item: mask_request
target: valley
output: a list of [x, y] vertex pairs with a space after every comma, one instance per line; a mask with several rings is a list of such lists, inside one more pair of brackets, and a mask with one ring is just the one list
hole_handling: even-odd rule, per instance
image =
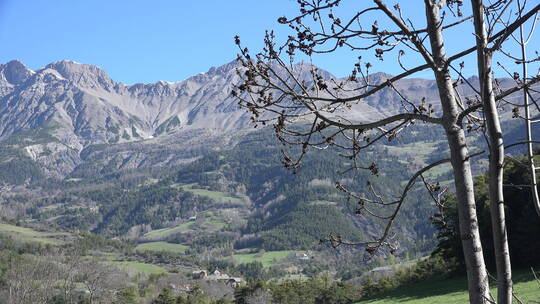
[[[193, 279], [193, 271], [221, 271], [245, 281], [259, 279], [277, 283], [291, 281], [318, 284], [320, 275], [357, 286], [372, 269], [392, 264], [403, 265], [430, 255], [438, 241], [432, 219], [437, 209], [420, 183], [413, 188], [392, 228], [392, 251], [385, 249], [372, 258], [362, 245], [336, 247], [324, 239], [335, 236], [352, 243], [379, 238], [384, 221], [357, 212], [358, 202], [350, 199], [336, 185], [343, 185], [356, 193], [367, 194], [366, 185], [372, 185], [377, 192], [386, 197], [396, 196], [414, 172], [432, 162], [446, 157], [449, 153], [442, 130], [420, 123], [363, 151], [362, 165], [366, 167], [375, 162], [382, 170], [375, 174], [367, 170], [349, 170], [352, 160], [336, 156], [336, 148], [306, 154], [299, 171], [293, 172], [283, 167], [282, 147], [271, 127], [253, 129], [249, 117], [229, 94], [235, 83], [237, 65], [233, 62], [177, 83], [162, 82], [127, 86], [112, 80], [98, 67], [67, 61], [55, 62], [38, 71], [29, 70], [22, 63], [14, 61], [0, 66], [0, 234], [14, 242], [10, 250], [25, 251], [39, 261], [41, 249], [19, 249], [42, 245], [53, 252], [76, 248], [88, 240], [83, 259], [102, 261], [112, 266], [129, 284], [118, 287], [117, 292], [136, 286], [143, 299], [155, 297], [169, 284], [196, 285], [218, 297], [233, 299], [234, 288], [222, 282]], [[360, 115], [356, 119], [372, 119], [395, 111], [397, 102], [389, 89], [355, 106], [353, 113]], [[414, 98], [421, 93], [435, 98], [431, 80], [410, 79], [398, 84]], [[443, 186], [453, 187], [450, 165], [439, 167], [425, 174], [426, 178]], [[524, 134], [523, 125], [506, 115], [503, 124], [510, 134]], [[481, 136], [470, 134], [469, 139], [476, 152], [486, 148]], [[483, 174], [486, 169], [486, 159], [472, 163], [474, 174]], [[378, 73], [373, 76], [384, 82], [390, 75]], [[386, 216], [390, 212], [382, 206], [375, 210]], [[309, 128], [300, 120], [298, 129]], [[336, 78], [327, 72], [327, 79]], [[523, 150], [512, 151], [518, 156]]]

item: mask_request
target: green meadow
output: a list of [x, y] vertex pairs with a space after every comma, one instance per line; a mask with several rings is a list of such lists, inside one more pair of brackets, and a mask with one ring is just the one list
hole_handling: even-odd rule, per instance
[[12, 225], [8, 224], [0, 223], [0, 233], [7, 235], [13, 238], [14, 240], [24, 242], [37, 242], [45, 244], [59, 245], [64, 243], [63, 239], [69, 236], [69, 233], [55, 232], [43, 232], [35, 230], [30, 228]]
[[[441, 279], [434, 279], [423, 282], [417, 284], [405, 285], [386, 293], [382, 294], [370, 299], [357, 302], [357, 304], [389, 304], [393, 303], [410, 304], [447, 304], [468, 303], [468, 295], [466, 278], [460, 277], [461, 278]], [[540, 282], [536, 281], [531, 270], [523, 270], [514, 272], [514, 290], [517, 297], [524, 303], [540, 303]], [[491, 288], [491, 293], [496, 299], [496, 288]], [[491, 286], [494, 287], [495, 283], [491, 281]]]
[[135, 248], [136, 250], [145, 251], [163, 251], [177, 253], [183, 253], [190, 247], [183, 245], [179, 244], [175, 244], [162, 241], [157, 241], [159, 242], [152, 242], [142, 243], [136, 246]]
[[249, 263], [257, 261], [262, 263], [264, 267], [269, 267], [274, 265], [278, 261], [286, 258], [290, 256], [291, 259], [295, 259], [294, 254], [299, 251], [293, 251], [288, 250], [284, 251], [270, 251], [262, 253], [238, 254], [233, 254], [233, 260], [240, 264], [245, 263]]

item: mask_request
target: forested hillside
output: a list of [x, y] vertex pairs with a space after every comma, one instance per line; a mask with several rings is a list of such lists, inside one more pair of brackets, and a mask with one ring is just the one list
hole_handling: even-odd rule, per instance
[[[139, 287], [121, 285], [114, 291], [147, 300], [158, 295], [167, 282], [150, 275], [177, 274], [184, 280], [194, 270], [219, 271], [251, 281], [249, 285], [236, 290], [236, 297], [250, 296], [261, 290], [276, 297], [331, 299], [348, 303], [360, 295], [349, 285], [331, 281], [339, 279], [364, 286], [364, 296], [373, 290], [366, 277], [379, 277], [369, 269], [380, 269], [387, 276], [429, 255], [437, 244], [449, 264], [429, 264], [445, 273], [456, 268], [457, 232], [448, 227], [444, 230], [433, 221], [439, 211], [419, 180], [409, 193], [389, 232], [392, 250], [383, 249], [373, 257], [364, 245], [336, 246], [328, 238], [354, 243], [378, 239], [384, 229], [383, 219], [390, 211], [380, 206], [367, 211], [359, 209], [359, 200], [345, 194], [343, 188], [360, 196], [395, 198], [401, 194], [412, 173], [428, 164], [448, 157], [448, 146], [442, 129], [417, 122], [395, 136], [389, 136], [365, 149], [358, 159], [346, 157], [335, 147], [307, 151], [299, 167], [289, 168], [286, 153], [303, 148], [284, 146], [276, 139], [274, 127], [264, 127], [251, 130], [243, 115], [223, 92], [230, 84], [235, 64], [231, 63], [180, 83], [124, 86], [111, 80], [100, 70], [70, 62], [62, 62], [24, 77], [21, 83], [4, 82], [3, 106], [23, 101], [24, 106], [40, 105], [39, 111], [26, 122], [10, 110], [0, 113], [0, 186], [0, 235], [7, 235], [2, 252], [4, 287], [16, 273], [9, 272], [21, 265], [38, 265], [49, 256], [61, 256], [56, 265], [67, 265], [72, 256], [91, 258], [90, 269], [101, 258], [129, 272], [145, 273], [146, 278], [114, 269]], [[361, 114], [391, 112], [397, 98], [386, 89], [355, 110]], [[427, 172], [423, 177], [429, 182], [453, 190], [450, 165], [443, 165]], [[520, 141], [524, 133], [522, 124], [505, 114], [503, 121], [507, 142]], [[410, 94], [433, 93], [430, 80], [412, 79], [400, 85]], [[157, 103], [169, 104], [171, 112], [150, 122], [134, 117], [154, 110]], [[487, 149], [481, 133], [471, 130], [468, 140], [474, 153]], [[521, 210], [511, 213], [513, 231], [522, 231], [530, 219], [523, 219]], [[55, 104], [65, 106], [71, 118], [47, 116]], [[232, 289], [222, 284], [215, 289], [229, 291], [212, 295], [213, 299], [233, 299]], [[474, 174], [482, 174], [486, 168], [485, 160], [471, 163]], [[41, 98], [24, 93], [42, 85], [46, 87]], [[87, 241], [84, 254], [68, 251], [78, 247], [80, 240]], [[292, 282], [265, 284], [256, 281], [286, 278]], [[480, 193], [479, 210], [485, 211], [487, 202], [485, 193]], [[142, 109], [132, 110], [125, 97], [133, 98]], [[181, 112], [180, 101], [190, 103], [190, 113]], [[378, 73], [373, 78], [382, 83], [390, 75]], [[98, 103], [101, 116], [87, 109]], [[310, 127], [300, 122], [294, 126], [301, 131]], [[349, 170], [354, 161], [363, 170]], [[510, 153], [519, 154], [523, 150], [517, 145]], [[511, 241], [522, 242], [518, 234], [513, 234]], [[516, 250], [516, 256], [525, 259], [526, 253]], [[329, 140], [322, 131], [317, 140]], [[375, 134], [364, 133], [366, 143]], [[75, 81], [72, 74], [88, 76]], [[233, 117], [226, 122], [219, 119], [224, 115]], [[52, 95], [48, 90], [56, 85], [58, 90]], [[206, 293], [216, 286], [203, 286]], [[488, 231], [485, 219], [481, 229]], [[204, 298], [196, 289], [192, 294]], [[209, 118], [211, 126], [203, 126]], [[215, 103], [206, 104], [206, 97]]]

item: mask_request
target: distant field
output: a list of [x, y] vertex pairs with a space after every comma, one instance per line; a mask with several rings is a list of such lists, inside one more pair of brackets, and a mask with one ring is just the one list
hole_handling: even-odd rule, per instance
[[[391, 146], [384, 147], [387, 148], [389, 153], [404, 158], [399, 161], [405, 165], [410, 165], [410, 162], [406, 160], [407, 157], [414, 158], [415, 162], [418, 161], [420, 162], [416, 165], [422, 166], [427, 165], [429, 159], [431, 155], [438, 147], [445, 140], [440, 140], [431, 142], [422, 141], [403, 145]], [[443, 175], [451, 171], [451, 166], [448, 164], [443, 164], [433, 168], [426, 172], [425, 176], [430, 179], [436, 179], [438, 176]], [[448, 180], [439, 180], [439, 182], [447, 184]]]
[[153, 242], [143, 243], [136, 246], [135, 249], [143, 251], [147, 250], [152, 251], [164, 251], [176, 253], [183, 253], [190, 247], [183, 245], [179, 244], [175, 244], [161, 241], [157, 242]]
[[407, 144], [402, 144], [394, 146], [385, 146], [388, 150], [390, 154], [399, 155], [409, 155], [414, 156], [415, 159], [420, 159], [425, 162], [429, 157], [432, 152], [436, 150], [438, 146], [444, 140], [440, 140], [436, 141], [430, 142], [423, 141]]
[[436, 178], [441, 175], [445, 174], [451, 171], [452, 169], [451, 165], [447, 163], [448, 164], [443, 164], [435, 167], [426, 172], [426, 177], [431, 178]]
[[155, 274], [166, 273], [168, 272], [165, 268], [155, 265], [132, 261], [124, 261], [120, 262], [116, 261], [115, 262], [111, 262], [115, 265], [128, 271], [132, 271], [140, 273], [151, 274]]
[[210, 232], [217, 231], [221, 229], [227, 225], [227, 224], [223, 218], [209, 211], [205, 211], [198, 214], [198, 219], [194, 221], [185, 222], [175, 227], [165, 228], [154, 230], [147, 233], [142, 236], [141, 239], [146, 240], [153, 241], [164, 240], [169, 236], [178, 233], [190, 231], [203, 231]]
[[[262, 263], [264, 267], [269, 267], [273, 265], [275, 261], [285, 258], [290, 255], [293, 255], [300, 251], [268, 251], [261, 255], [257, 253], [249, 254], [234, 254], [233, 259], [238, 263], [248, 263], [252, 262], [257, 261]], [[291, 259], [295, 259], [293, 256]]]
[[166, 237], [175, 233], [186, 231], [194, 222], [185, 222], [180, 225], [175, 227], [159, 229], [151, 231], [143, 235], [142, 238], [145, 239], [151, 240], [152, 239], [162, 239]]
[[204, 224], [208, 229], [209, 230], [219, 230], [225, 227], [226, 225], [223, 218], [216, 216], [212, 214], [206, 218], [205, 217]]
[[28, 242], [38, 242], [42, 243], [47, 244], [59, 245], [64, 243], [63, 238], [70, 235], [68, 233], [64, 233], [58, 232], [54, 233], [44, 232], [37, 231], [30, 228], [23, 227], [7, 224], [0, 223], [0, 233], [10, 236], [15, 240], [19, 241]]
[[[467, 284], [465, 278], [443, 279], [428, 281], [412, 285], [403, 286], [393, 291], [380, 295], [373, 299], [357, 302], [357, 304], [389, 304], [393, 303], [410, 304], [445, 304], [468, 303], [468, 293], [466, 288]], [[519, 271], [514, 274], [514, 287], [516, 295], [525, 303], [536, 303], [540, 302], [540, 284], [535, 281], [531, 271]], [[492, 293], [496, 298], [496, 289], [492, 289]]]
[[202, 189], [195, 188], [198, 184], [189, 184], [181, 185], [177, 184], [175, 187], [192, 193], [196, 195], [207, 197], [211, 199], [216, 200], [228, 201], [235, 204], [247, 204], [243, 200], [229, 195], [227, 193]]

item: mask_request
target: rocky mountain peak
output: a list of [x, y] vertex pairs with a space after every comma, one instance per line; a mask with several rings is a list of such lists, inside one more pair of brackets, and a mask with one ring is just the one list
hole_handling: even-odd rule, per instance
[[33, 71], [27, 68], [24, 64], [17, 60], [13, 60], [5, 64], [0, 65], [0, 77], [4, 78], [8, 82], [12, 84], [19, 84], [25, 81], [32, 75]]
[[215, 74], [219, 75], [223, 75], [228, 73], [240, 66], [239, 62], [235, 59], [223, 65], [216, 67], [211, 67], [206, 74], [210, 74], [211, 75]]
[[95, 65], [83, 64], [68, 60], [57, 61], [46, 66], [45, 69], [54, 69], [64, 78], [84, 87], [102, 87], [108, 90], [116, 84], [108, 75], [105, 71]]
[[372, 73], [369, 75], [370, 79], [372, 79], [379, 83], [385, 82], [385, 81], [394, 77], [393, 75], [382, 72], [374, 72], [376, 73]]
[[[105, 71], [96, 66], [65, 60], [49, 64], [40, 70], [32, 71], [16, 60], [0, 66], [0, 87], [0, 139], [30, 128], [43, 128], [56, 140], [70, 148], [78, 151], [87, 146], [95, 144], [118, 144], [151, 140], [160, 140], [174, 134], [186, 134], [199, 130], [218, 133], [236, 132], [240, 130], [251, 129], [250, 115], [238, 107], [238, 102], [229, 94], [240, 79], [235, 70], [242, 65], [236, 60], [178, 82], [171, 83], [163, 81], [147, 84], [123, 85], [112, 80]], [[374, 115], [385, 107], [391, 108], [395, 96], [383, 95], [375, 96], [366, 103], [358, 103], [353, 114], [358, 119], [373, 119]], [[292, 72], [308, 82], [313, 80], [312, 70], [325, 79], [336, 79], [332, 74], [309, 63], [304, 62], [292, 66]], [[276, 65], [275, 70], [279, 73], [289, 73]], [[389, 105], [380, 104], [381, 97], [389, 101]]]

